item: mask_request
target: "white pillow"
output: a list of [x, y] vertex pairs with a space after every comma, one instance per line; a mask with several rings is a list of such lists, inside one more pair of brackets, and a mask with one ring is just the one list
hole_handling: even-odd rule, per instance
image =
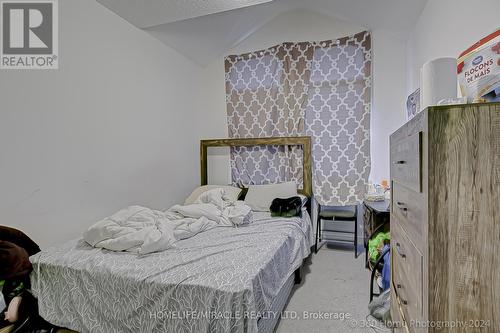
[[242, 190], [242, 189], [237, 187], [226, 185], [204, 185], [195, 189], [189, 196], [185, 201], [184, 205], [192, 204], [199, 198], [201, 194], [207, 191], [218, 188], [223, 188], [226, 196], [229, 200], [233, 201], [237, 201], [238, 198]]
[[247, 193], [245, 197], [245, 204], [251, 207], [253, 211], [258, 211], [269, 212], [272, 201], [276, 198], [287, 198], [297, 196], [297, 184], [294, 182], [286, 182], [284, 183], [275, 184], [259, 185], [250, 185]]

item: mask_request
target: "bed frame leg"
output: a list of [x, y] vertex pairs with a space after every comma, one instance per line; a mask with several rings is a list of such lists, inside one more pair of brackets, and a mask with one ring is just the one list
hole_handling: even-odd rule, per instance
[[302, 266], [297, 269], [296, 268], [294, 275], [295, 273], [294, 282], [296, 284], [301, 284], [302, 280]]

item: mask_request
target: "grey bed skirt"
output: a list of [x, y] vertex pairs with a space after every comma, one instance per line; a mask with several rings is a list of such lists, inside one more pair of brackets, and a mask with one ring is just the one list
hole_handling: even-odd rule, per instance
[[268, 311], [268, 315], [264, 316], [259, 320], [257, 325], [259, 333], [273, 333], [277, 327], [281, 317], [281, 314], [289, 300], [292, 290], [294, 286], [296, 277], [294, 273], [289, 277], [272, 302], [271, 307]]

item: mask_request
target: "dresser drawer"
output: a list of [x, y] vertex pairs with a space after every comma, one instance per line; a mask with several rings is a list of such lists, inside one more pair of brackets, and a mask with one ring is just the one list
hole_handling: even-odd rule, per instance
[[407, 321], [412, 320], [417, 320], [423, 318], [423, 257], [417, 248], [413, 245], [405, 231], [401, 228], [397, 219], [391, 225], [391, 249], [393, 258], [392, 263], [393, 282], [396, 295], [400, 301], [404, 316]]
[[393, 333], [406, 333], [408, 332], [407, 325], [402, 313], [402, 310], [399, 303], [397, 296], [396, 297], [394, 290], [394, 286], [391, 291], [391, 316], [392, 321], [391, 325]]
[[391, 178], [395, 181], [400, 183], [417, 192], [421, 192], [422, 188], [421, 183], [421, 154], [422, 132], [417, 132], [400, 141], [395, 142], [391, 142]]
[[418, 248], [423, 249], [423, 240], [424, 228], [426, 221], [424, 200], [424, 196], [420, 193], [415, 192], [395, 182], [392, 185], [392, 206], [391, 204], [392, 215], [397, 219], [401, 226], [407, 233], [409, 237]]

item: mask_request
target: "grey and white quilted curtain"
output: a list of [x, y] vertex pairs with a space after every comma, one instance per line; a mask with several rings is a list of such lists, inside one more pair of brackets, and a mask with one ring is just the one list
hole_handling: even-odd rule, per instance
[[[371, 87], [371, 38], [369, 32], [362, 32], [355, 35], [333, 40], [320, 42], [286, 43], [263, 50], [242, 55], [227, 57], [225, 61], [227, 114], [230, 137], [259, 137], [311, 135], [313, 143], [313, 188], [316, 199], [322, 205], [344, 206], [358, 203], [362, 199], [370, 171], [370, 119]], [[231, 153], [232, 182], [240, 185], [270, 183], [281, 181], [294, 180], [301, 184], [302, 174], [302, 150], [298, 147], [244, 147], [233, 149]]]

